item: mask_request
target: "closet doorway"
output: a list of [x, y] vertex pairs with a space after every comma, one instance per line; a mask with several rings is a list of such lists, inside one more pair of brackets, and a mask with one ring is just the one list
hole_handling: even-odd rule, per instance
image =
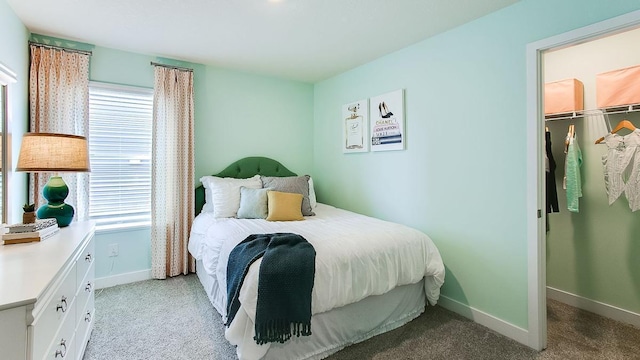
[[[552, 328], [556, 336], [560, 330], [576, 339], [588, 332], [593, 335], [599, 332], [593, 327], [598, 325], [585, 324], [587, 318], [597, 322], [600, 318], [578, 312], [576, 308], [619, 321], [640, 326], [640, 266], [636, 265], [640, 247], [640, 212], [632, 212], [626, 195], [622, 194], [610, 205], [605, 183], [603, 156], [607, 157], [609, 146], [604, 142], [595, 142], [621, 124], [629, 124], [631, 129], [622, 128], [609, 142], [615, 141], [626, 147], [625, 142], [640, 142], [638, 134], [629, 135], [636, 126], [640, 128], [640, 105], [617, 106], [624, 100], [618, 100], [614, 106], [604, 107], [602, 80], [599, 87], [595, 77], [604, 73], [619, 75], [636, 71], [640, 74], [640, 49], [628, 44], [640, 43], [640, 28], [556, 50], [549, 50], [543, 53], [543, 72], [545, 84], [576, 85], [576, 89], [583, 88], [584, 111], [545, 116], [545, 138], [550, 140], [548, 159], [557, 161], [554, 177], [546, 178], [546, 191], [557, 189], [557, 203], [552, 196], [546, 198], [549, 211], [546, 230], [547, 308], [548, 330]], [[572, 178], [571, 159], [577, 157], [578, 151], [583, 162], [579, 167], [579, 180], [582, 196], [578, 198], [576, 188], [578, 176]], [[628, 154], [625, 150], [616, 150], [611, 162]], [[605, 89], [613, 93], [625, 92], [620, 87]], [[572, 136], [572, 144], [567, 150], [567, 140]], [[634, 102], [640, 104], [640, 94]], [[599, 333], [596, 338], [607, 336]]]
[[[528, 71], [528, 142], [527, 146], [528, 194], [529, 305], [529, 346], [541, 350], [547, 346], [547, 297], [618, 320], [640, 325], [640, 269], [636, 260], [640, 255], [640, 245], [637, 239], [640, 232], [640, 211], [632, 212], [624, 195], [610, 206], [604, 182], [602, 158], [607, 152], [607, 145], [596, 145], [595, 140], [605, 135], [623, 120], [628, 120], [640, 128], [640, 112], [624, 112], [603, 115], [596, 106], [596, 74], [640, 64], [640, 50], [633, 49], [640, 39], [640, 10], [531, 44], [527, 47]], [[545, 83], [574, 78], [584, 83], [584, 112], [545, 121], [543, 101]], [[565, 141], [571, 126], [575, 131], [575, 140], [582, 152], [582, 166], [580, 170], [583, 191], [577, 207], [568, 205], [567, 192], [562, 188], [565, 172]], [[555, 176], [559, 211], [546, 215], [546, 192], [545, 141], [547, 128], [550, 134], [551, 150], [557, 165]], [[627, 134], [630, 130], [622, 130], [621, 135]]]

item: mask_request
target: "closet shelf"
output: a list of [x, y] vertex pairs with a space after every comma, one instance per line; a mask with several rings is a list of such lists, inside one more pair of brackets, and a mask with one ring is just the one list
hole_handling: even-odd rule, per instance
[[609, 115], [623, 113], [640, 112], [640, 104], [632, 104], [630, 105], [618, 106], [603, 108], [596, 109], [582, 110], [572, 112], [568, 112], [551, 114], [545, 114], [545, 121], [558, 120], [562, 120], [579, 118], [592, 115]]

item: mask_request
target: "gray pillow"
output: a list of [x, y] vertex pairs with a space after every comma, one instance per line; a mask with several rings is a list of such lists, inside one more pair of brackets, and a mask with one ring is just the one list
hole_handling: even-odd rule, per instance
[[242, 219], [265, 219], [268, 214], [267, 189], [259, 189], [249, 188], [242, 186], [240, 189], [240, 206], [237, 214], [237, 218]]
[[309, 175], [305, 175], [301, 176], [281, 177], [271, 177], [261, 176], [263, 188], [268, 188], [276, 191], [294, 193], [298, 193], [303, 195], [303, 199], [301, 209], [303, 216], [314, 216], [315, 214], [312, 210], [309, 197]]

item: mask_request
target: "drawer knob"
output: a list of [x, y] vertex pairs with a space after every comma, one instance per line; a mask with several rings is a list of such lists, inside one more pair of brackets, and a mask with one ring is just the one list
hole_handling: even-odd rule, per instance
[[87, 312], [84, 319], [86, 323], [87, 322], [91, 322], [91, 313], [89, 312]]
[[91, 253], [87, 253], [86, 257], [85, 255], [85, 260], [86, 262], [90, 262], [92, 261], [92, 257]]
[[64, 295], [63, 297], [62, 295], [60, 303], [56, 306], [56, 311], [60, 311], [60, 309], [63, 313], [66, 312], [67, 308], [67, 299]]
[[92, 288], [92, 285], [89, 281], [85, 287], [85, 291], [90, 292], [91, 292]]
[[66, 341], [65, 339], [61, 339], [59, 346], [59, 348], [55, 353], [55, 358], [58, 358], [59, 355], [63, 359], [66, 355], [67, 350], [66, 345]]

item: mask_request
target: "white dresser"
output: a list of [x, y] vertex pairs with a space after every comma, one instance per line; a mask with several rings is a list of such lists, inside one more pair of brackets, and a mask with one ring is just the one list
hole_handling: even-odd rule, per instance
[[95, 227], [92, 222], [73, 222], [70, 226], [63, 228], [54, 236], [41, 242], [9, 245], [0, 245], [0, 359], [27, 359], [31, 360], [50, 359], [82, 359], [86, 345], [93, 327], [94, 309], [94, 240]]

